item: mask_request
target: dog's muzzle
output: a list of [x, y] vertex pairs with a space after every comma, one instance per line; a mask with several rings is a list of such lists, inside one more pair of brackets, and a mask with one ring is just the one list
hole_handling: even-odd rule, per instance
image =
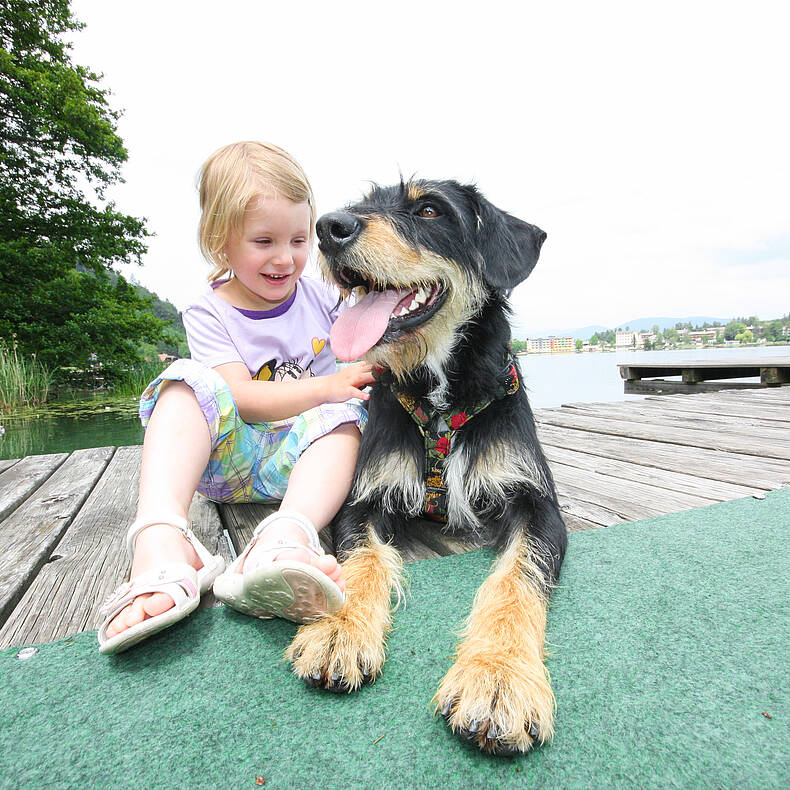
[[345, 212], [334, 212], [323, 215], [316, 224], [316, 230], [319, 241], [319, 248], [324, 255], [330, 256], [335, 255], [355, 240], [359, 235], [363, 227], [362, 222], [352, 214]]

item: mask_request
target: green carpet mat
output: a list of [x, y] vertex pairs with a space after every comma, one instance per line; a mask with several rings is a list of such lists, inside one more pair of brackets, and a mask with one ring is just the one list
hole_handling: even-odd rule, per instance
[[280, 658], [296, 627], [283, 621], [256, 621], [222, 608], [204, 611], [119, 657], [100, 656], [93, 631], [43, 646], [31, 659], [19, 660], [17, 647], [0, 652], [0, 788], [256, 788], [265, 779], [265, 788], [398, 788], [762, 788], [787, 787], [790, 780], [790, 707], [788, 700], [790, 488], [758, 500], [749, 498], [632, 524], [572, 535], [559, 589], [553, 597], [549, 623], [550, 667], [558, 704], [555, 742], [521, 758], [491, 758], [454, 739], [428, 702], [449, 665], [457, 630], [493, 557], [483, 551], [410, 564], [408, 605], [397, 612], [384, 675], [376, 684], [353, 695], [333, 695], [305, 687]]

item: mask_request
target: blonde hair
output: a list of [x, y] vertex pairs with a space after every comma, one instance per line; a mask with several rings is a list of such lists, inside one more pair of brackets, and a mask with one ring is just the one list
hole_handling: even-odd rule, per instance
[[295, 203], [308, 203], [310, 210], [310, 238], [314, 238], [315, 224], [315, 204], [311, 186], [301, 166], [284, 150], [273, 144], [249, 141], [224, 146], [211, 155], [201, 168], [198, 185], [201, 211], [198, 237], [202, 254], [213, 267], [208, 279], [213, 282], [227, 274], [230, 270], [224, 249], [233, 233], [242, 231], [245, 212], [253, 199], [264, 197], [285, 198]]

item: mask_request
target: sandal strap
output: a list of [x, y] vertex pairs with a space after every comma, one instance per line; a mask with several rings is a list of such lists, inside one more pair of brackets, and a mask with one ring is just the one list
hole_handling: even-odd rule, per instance
[[281, 520], [286, 520], [299, 525], [308, 540], [308, 545], [282, 539], [264, 548], [257, 548], [257, 552], [264, 554], [276, 554], [283, 550], [292, 549], [306, 550], [317, 556], [321, 556], [325, 554], [319, 540], [317, 531], [311, 521], [303, 515], [295, 511], [279, 510], [266, 518], [254, 529], [252, 538], [248, 543], [243, 551], [237, 558], [234, 564], [234, 568], [242, 565], [254, 547], [257, 547], [257, 542], [261, 535], [274, 523]]
[[140, 518], [134, 521], [128, 529], [126, 541], [127, 551], [130, 561], [133, 560], [136, 540], [140, 532], [150, 526], [161, 524], [170, 526], [179, 531], [191, 542], [193, 542], [194, 535], [190, 538], [189, 522], [183, 517], [172, 514], [165, 514], [156, 518]]
[[134, 579], [119, 586], [108, 598], [101, 608], [100, 613], [109, 620], [140, 595], [148, 593], [162, 592], [173, 598], [176, 607], [184, 600], [198, 596], [197, 572], [190, 565], [182, 563], [173, 563], [151, 569], [141, 574]]
[[[253, 539], [256, 539], [262, 535], [264, 531], [277, 521], [282, 520], [286, 520], [297, 523], [304, 533], [308, 540], [307, 548], [319, 556], [325, 553], [320, 543], [317, 531], [311, 520], [299, 512], [290, 510], [278, 510], [259, 523], [253, 533]], [[297, 548], [306, 548], [301, 543]], [[289, 544], [288, 548], [294, 547]]]

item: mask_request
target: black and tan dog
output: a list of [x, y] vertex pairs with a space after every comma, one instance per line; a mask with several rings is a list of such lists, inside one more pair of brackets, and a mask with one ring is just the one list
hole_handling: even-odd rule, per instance
[[407, 522], [426, 515], [446, 522], [447, 531], [500, 550], [495, 565], [478, 592], [453, 664], [433, 700], [454, 731], [487, 752], [522, 753], [552, 737], [554, 700], [543, 658], [548, 596], [557, 578], [567, 542], [550, 471], [538, 442], [525, 388], [510, 352], [507, 295], [534, 268], [545, 233], [493, 206], [473, 187], [450, 181], [414, 181], [386, 188], [376, 187], [362, 202], [319, 219], [318, 230], [324, 273], [346, 292], [356, 291], [359, 303], [340, 316], [332, 331], [331, 345], [339, 359], [367, 358], [379, 375], [369, 402], [369, 423], [364, 433], [352, 490], [335, 523], [335, 542], [347, 582], [347, 600], [340, 613], [301, 627], [287, 653], [296, 673], [310, 684], [335, 691], [352, 691], [382, 672], [385, 639], [391, 624], [391, 594], [400, 589], [401, 559], [392, 545]]

